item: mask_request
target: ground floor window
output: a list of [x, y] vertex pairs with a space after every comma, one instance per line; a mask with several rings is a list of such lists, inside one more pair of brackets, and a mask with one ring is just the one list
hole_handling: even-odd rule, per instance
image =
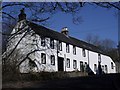
[[77, 61], [75, 60], [73, 60], [73, 68], [76, 69], [77, 69]]
[[94, 64], [94, 70], [96, 73], [97, 69], [97, 64]]
[[51, 55], [51, 65], [55, 65], [55, 56], [53, 55]]
[[114, 69], [113, 62], [111, 62], [111, 69]]
[[67, 68], [70, 68], [70, 60], [71, 59], [67, 58]]
[[46, 64], [46, 54], [42, 53], [41, 54], [41, 62], [42, 64]]
[[108, 71], [108, 68], [106, 64], [105, 66], [105, 73], [109, 72]]
[[104, 73], [104, 65], [102, 65], [102, 70]]

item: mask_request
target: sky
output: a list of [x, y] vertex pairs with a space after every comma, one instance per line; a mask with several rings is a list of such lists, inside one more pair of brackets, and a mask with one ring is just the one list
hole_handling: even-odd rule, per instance
[[[81, 23], [77, 25], [73, 23], [72, 19], [72, 17], [73, 19], [72, 14], [68, 14], [60, 12], [57, 13], [52, 16], [52, 18], [51, 18], [49, 23], [50, 23], [47, 27], [53, 30], [60, 32], [63, 27], [68, 27], [69, 33], [69, 35], [81, 40], [85, 41], [86, 37], [89, 35], [91, 35], [96, 36], [96, 35], [102, 40], [106, 39], [110, 39], [114, 41], [116, 44], [115, 46], [119, 45], [118, 44], [118, 18], [116, 14], [117, 12], [117, 10], [113, 8], [112, 9], [108, 9], [97, 6], [89, 5], [85, 5], [85, 6], [81, 8], [81, 9], [77, 15], [77, 16], [82, 18], [82, 22]], [[16, 8], [18, 12], [22, 8], [20, 7], [18, 8]], [[14, 14], [16, 18], [18, 15], [18, 14]], [[26, 13], [28, 13], [27, 9], [25, 12]], [[7, 10], [11, 9], [13, 8], [10, 8]], [[14, 7], [13, 9], [15, 9]]]
[[88, 5], [88, 6], [83, 7], [77, 15], [78, 17], [79, 15], [82, 19], [82, 22], [81, 23], [77, 25], [73, 23], [72, 19], [72, 15], [71, 14], [67, 14], [63, 13], [60, 12], [54, 15], [51, 20], [51, 24], [48, 27], [59, 32], [60, 32], [63, 27], [68, 27], [69, 33], [69, 35], [81, 40], [85, 40], [88, 35], [95, 35], [93, 36], [97, 35], [101, 40], [108, 39], [110, 39], [114, 41], [115, 41], [117, 47], [118, 41], [118, 18], [116, 14], [117, 12], [117, 10], [113, 9], [106, 9], [101, 7], [97, 7]]

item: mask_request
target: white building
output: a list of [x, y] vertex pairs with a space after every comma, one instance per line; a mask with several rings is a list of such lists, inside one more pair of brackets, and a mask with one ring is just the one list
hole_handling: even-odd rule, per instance
[[14, 54], [10, 57], [16, 59], [19, 66], [20, 72], [26, 73], [32, 70], [37, 72], [44, 71], [52, 72], [61, 71], [76, 71], [74, 70], [82, 71], [86, 70], [87, 65], [89, 65], [90, 68], [95, 74], [98, 68], [98, 62], [100, 62], [102, 69], [105, 73], [114, 73], [116, 72], [115, 68], [115, 64], [111, 58], [103, 53], [100, 49], [95, 46], [70, 36], [69, 35], [68, 29], [66, 27], [62, 29], [61, 33], [57, 32], [52, 30], [36, 24], [26, 20], [26, 15], [25, 15], [23, 10], [21, 10], [21, 14], [19, 16], [19, 20], [12, 32], [10, 37], [9, 40], [6, 55], [9, 55], [12, 51]]

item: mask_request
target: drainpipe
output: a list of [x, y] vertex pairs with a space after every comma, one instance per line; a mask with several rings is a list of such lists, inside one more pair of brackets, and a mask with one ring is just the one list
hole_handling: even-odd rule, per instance
[[57, 69], [58, 67], [58, 53], [59, 53], [58, 49], [58, 45], [59, 41], [57, 41]]
[[64, 54], [64, 58], [65, 66], [65, 72], [66, 70], [66, 54]]
[[88, 51], [88, 67], [89, 65], [89, 49]]

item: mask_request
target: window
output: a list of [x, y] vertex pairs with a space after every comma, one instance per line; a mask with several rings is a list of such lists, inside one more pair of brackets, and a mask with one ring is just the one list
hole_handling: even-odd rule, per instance
[[73, 46], [73, 54], [76, 55], [76, 46]]
[[105, 65], [105, 73], [109, 72], [108, 71], [107, 65]]
[[102, 71], [104, 71], [104, 65], [102, 65]]
[[70, 59], [67, 58], [67, 68], [70, 68]]
[[97, 66], [98, 65], [94, 64], [94, 71], [97, 72]]
[[82, 52], [83, 57], [86, 57], [85, 49], [83, 47]]
[[53, 55], [51, 55], [51, 65], [55, 65], [55, 56]]
[[44, 48], [45, 44], [45, 38], [43, 36], [41, 39], [41, 46], [43, 46]]
[[42, 64], [46, 64], [46, 55], [43, 53], [41, 53], [41, 62]]
[[77, 69], [77, 61], [75, 60], [73, 60], [73, 68], [76, 69]]
[[69, 44], [66, 44], [66, 52], [69, 53], [70, 52], [69, 48]]
[[87, 71], [87, 62], [85, 62], [84, 69], [84, 71]]
[[80, 71], [83, 72], [84, 70], [84, 66], [82, 61], [80, 61]]
[[62, 51], [62, 42], [60, 40], [58, 43], [58, 50]]
[[98, 54], [98, 62], [101, 62], [101, 56], [102, 55]]
[[111, 62], [111, 69], [114, 69], [113, 62]]
[[54, 39], [50, 39], [50, 45], [51, 49], [54, 49]]

